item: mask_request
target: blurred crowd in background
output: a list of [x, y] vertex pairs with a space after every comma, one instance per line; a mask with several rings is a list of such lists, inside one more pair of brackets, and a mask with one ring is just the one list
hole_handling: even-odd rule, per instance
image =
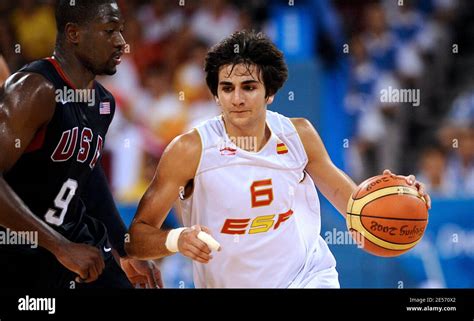
[[[416, 173], [418, 179], [427, 183], [431, 195], [442, 197], [474, 197], [474, 46], [468, 42], [474, 35], [474, 9], [469, 0], [389, 0], [385, 1], [297, 0], [293, 4], [324, 5], [331, 7], [335, 15], [327, 19], [336, 19], [346, 45], [336, 49], [337, 55], [325, 45], [329, 41], [320, 41], [312, 57], [324, 64], [339, 59], [348, 64], [348, 87], [344, 105], [351, 124], [351, 147], [347, 152], [346, 163], [350, 175], [358, 182], [387, 168], [400, 173]], [[101, 82], [116, 96], [117, 112], [107, 138], [105, 163], [114, 193], [120, 203], [135, 203], [140, 199], [152, 177], [157, 163], [166, 145], [176, 136], [203, 121], [221, 113], [206, 86], [203, 63], [207, 49], [236, 30], [245, 29], [263, 30], [270, 34], [271, 6], [288, 5], [288, 1], [254, 0], [245, 1], [215, 0], [196, 1], [118, 0], [126, 22], [124, 36], [128, 44], [123, 60], [115, 76], [99, 78]], [[13, 72], [34, 59], [52, 56], [56, 34], [54, 14], [54, 0], [0, 0], [0, 54], [4, 56]], [[381, 90], [389, 88], [419, 89], [421, 105], [417, 106], [412, 102], [382, 102]], [[301, 106], [297, 108], [318, 108], [317, 104]], [[324, 21], [325, 11], [318, 14]], [[329, 37], [322, 32], [319, 37]]]
[[[390, 168], [397, 172], [408, 172], [417, 173], [418, 179], [427, 183], [432, 196], [449, 197], [474, 197], [474, 104], [473, 49], [469, 42], [472, 38], [474, 26], [472, 4], [454, 0], [409, 0], [401, 1], [389, 0], [371, 3], [361, 2], [343, 7], [343, 14], [351, 51], [350, 59], [351, 73], [349, 89], [346, 99], [346, 108], [353, 120], [353, 136], [357, 142], [356, 147], [349, 154], [348, 161], [351, 165], [354, 178], [361, 179], [380, 172], [385, 168]], [[390, 88], [415, 89], [420, 96], [421, 105], [413, 101], [397, 102], [381, 102], [381, 92]]]

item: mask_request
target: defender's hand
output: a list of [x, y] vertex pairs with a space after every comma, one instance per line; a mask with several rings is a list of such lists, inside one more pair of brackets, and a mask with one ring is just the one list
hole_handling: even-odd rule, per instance
[[79, 276], [74, 280], [79, 283], [89, 283], [95, 281], [100, 275], [105, 267], [105, 264], [101, 252], [96, 248], [89, 245], [70, 242], [63, 246], [59, 247], [58, 251], [55, 255], [59, 262], [68, 269]]

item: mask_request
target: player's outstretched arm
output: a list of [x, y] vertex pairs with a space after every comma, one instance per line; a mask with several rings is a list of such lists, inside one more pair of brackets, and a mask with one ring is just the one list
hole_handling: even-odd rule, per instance
[[[184, 189], [188, 182], [193, 179], [198, 168], [202, 147], [199, 134], [194, 130], [174, 139], [166, 149], [159, 163], [153, 180], [141, 200], [135, 217], [130, 228], [130, 242], [126, 243], [126, 251], [132, 257], [139, 259], [157, 259], [174, 253], [165, 246], [170, 231], [162, 230], [161, 227], [169, 211], [179, 195], [180, 190]], [[203, 263], [208, 262], [210, 258], [210, 250], [205, 243], [197, 238], [198, 229], [187, 228], [178, 236], [177, 249], [184, 255]], [[178, 231], [172, 230], [171, 235]]]
[[[323, 143], [316, 130], [308, 120], [301, 118], [294, 118], [292, 120], [304, 145], [308, 158], [308, 163], [306, 168], [307, 172], [311, 175], [317, 187], [339, 212], [346, 218], [347, 203], [353, 192], [357, 187], [353, 180], [333, 164], [325, 148]], [[389, 170], [385, 170], [384, 174], [397, 176], [405, 178], [408, 184], [415, 186], [420, 194], [426, 198], [428, 208], [431, 208], [431, 201], [430, 197], [426, 192], [424, 184], [416, 180], [415, 175], [404, 176], [392, 174]]]
[[320, 137], [315, 129], [308, 120], [301, 118], [295, 118], [291, 120], [295, 126], [302, 141], [308, 157], [308, 163], [305, 170], [310, 174], [318, 188], [323, 194], [344, 217], [346, 216], [347, 203], [352, 193], [356, 188], [356, 184], [342, 171], [333, 164]]
[[27, 73], [17, 73], [8, 79], [4, 87], [0, 87], [0, 225], [16, 231], [37, 231], [39, 244], [54, 254], [59, 261], [67, 268], [76, 273], [87, 282], [95, 280], [105, 267], [99, 250], [90, 246], [72, 243], [34, 215], [4, 180], [3, 173], [9, 170], [21, 156], [34, 137], [37, 131], [48, 123], [54, 114], [55, 106], [55, 93], [54, 86], [48, 82], [40, 75]]

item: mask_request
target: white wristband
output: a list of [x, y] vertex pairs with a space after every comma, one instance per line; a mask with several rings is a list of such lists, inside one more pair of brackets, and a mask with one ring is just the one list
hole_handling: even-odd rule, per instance
[[180, 236], [181, 233], [186, 229], [188, 228], [184, 227], [182, 228], [177, 228], [169, 231], [165, 244], [166, 248], [171, 252], [175, 253], [179, 251], [178, 246], [178, 240]]

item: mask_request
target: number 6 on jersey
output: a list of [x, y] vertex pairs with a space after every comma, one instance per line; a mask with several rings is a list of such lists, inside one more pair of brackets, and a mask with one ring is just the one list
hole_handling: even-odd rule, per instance
[[266, 179], [262, 180], [253, 182], [250, 188], [251, 194], [251, 204], [252, 208], [265, 206], [269, 206], [273, 201], [274, 197], [273, 194], [272, 183], [272, 179]]

